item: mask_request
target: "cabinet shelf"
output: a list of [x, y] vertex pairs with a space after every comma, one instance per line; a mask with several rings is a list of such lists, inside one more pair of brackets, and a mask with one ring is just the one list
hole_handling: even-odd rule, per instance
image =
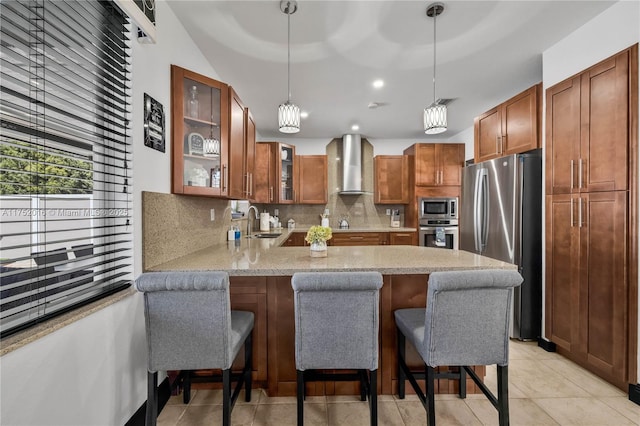
[[217, 159], [221, 156], [219, 154], [207, 155], [200, 155], [184, 154], [183, 157], [186, 158], [198, 160], [212, 160]]
[[184, 121], [192, 126], [209, 127], [220, 128], [219, 124], [211, 121], [208, 121], [190, 117], [184, 117]]

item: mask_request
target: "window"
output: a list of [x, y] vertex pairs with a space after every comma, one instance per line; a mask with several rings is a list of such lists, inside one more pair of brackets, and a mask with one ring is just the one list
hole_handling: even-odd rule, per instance
[[130, 50], [127, 18], [109, 1], [89, 1], [1, 0], [0, 12], [0, 324], [3, 337], [50, 317], [130, 286], [132, 280], [131, 165], [130, 117]]

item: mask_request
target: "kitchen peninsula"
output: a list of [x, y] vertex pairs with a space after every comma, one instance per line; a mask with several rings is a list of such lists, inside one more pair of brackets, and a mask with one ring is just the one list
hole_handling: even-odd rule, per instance
[[[384, 275], [384, 284], [380, 293], [380, 336], [379, 381], [381, 394], [392, 394], [396, 386], [395, 326], [392, 312], [398, 308], [425, 307], [427, 275], [436, 271], [475, 269], [514, 269], [514, 265], [461, 251], [412, 246], [373, 246], [329, 247], [327, 258], [310, 258], [308, 247], [279, 247], [288, 238], [289, 232], [285, 230], [280, 237], [271, 239], [245, 238], [211, 246], [149, 268], [150, 271], [168, 271], [217, 270], [229, 272], [232, 309], [252, 310], [256, 316], [254, 339], [254, 381], [264, 387], [270, 396], [295, 396], [296, 376], [294, 353], [294, 332], [293, 293], [290, 283], [291, 276], [296, 272], [309, 271], [353, 271], [376, 270]], [[358, 394], [358, 384], [346, 382], [312, 383], [309, 395], [328, 394]], [[454, 383], [441, 379], [437, 393], [455, 393]], [[476, 391], [473, 383], [468, 380], [467, 385], [470, 392]], [[484, 376], [484, 367], [477, 367], [478, 373]], [[411, 353], [413, 361], [417, 361], [417, 354]]]

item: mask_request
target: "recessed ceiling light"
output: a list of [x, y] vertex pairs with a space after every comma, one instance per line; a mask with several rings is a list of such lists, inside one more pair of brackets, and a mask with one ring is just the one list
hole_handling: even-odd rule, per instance
[[309, 114], [307, 114], [309, 113], [305, 111], [301, 111], [300, 116], [302, 118], [307, 118]]
[[351, 130], [355, 131], [359, 130], [359, 125], [355, 124], [351, 126]]
[[384, 81], [382, 79], [378, 79], [373, 82], [373, 87], [376, 88], [382, 88], [384, 85]]

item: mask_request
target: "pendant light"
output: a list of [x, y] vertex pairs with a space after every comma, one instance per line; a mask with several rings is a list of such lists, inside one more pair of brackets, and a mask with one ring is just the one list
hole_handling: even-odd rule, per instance
[[438, 134], [447, 131], [447, 109], [446, 105], [439, 103], [439, 100], [436, 100], [436, 17], [440, 15], [444, 10], [444, 4], [440, 3], [433, 3], [427, 7], [426, 15], [434, 18], [434, 28], [433, 67], [433, 87], [434, 99], [432, 104], [428, 107], [424, 109], [423, 122], [424, 120], [424, 129], [426, 134]]
[[288, 68], [287, 72], [288, 76], [287, 80], [288, 88], [288, 97], [286, 102], [281, 104], [278, 109], [278, 113], [279, 131], [283, 133], [296, 133], [300, 131], [300, 108], [290, 102], [291, 95], [290, 84], [290, 16], [297, 11], [297, 2], [294, 0], [282, 0], [280, 3], [280, 8], [283, 13], [287, 14], [288, 25]]

